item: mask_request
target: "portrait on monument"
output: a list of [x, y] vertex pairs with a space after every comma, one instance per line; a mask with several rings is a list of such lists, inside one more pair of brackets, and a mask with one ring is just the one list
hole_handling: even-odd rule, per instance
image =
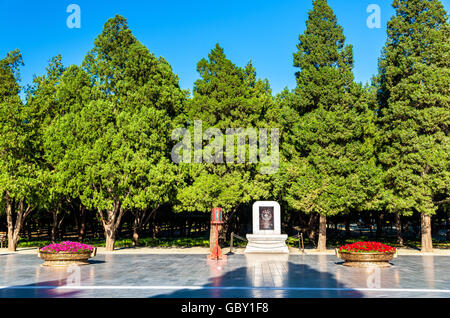
[[259, 206], [259, 220], [260, 230], [274, 230], [274, 207], [265, 207], [261, 206], [260, 208]]

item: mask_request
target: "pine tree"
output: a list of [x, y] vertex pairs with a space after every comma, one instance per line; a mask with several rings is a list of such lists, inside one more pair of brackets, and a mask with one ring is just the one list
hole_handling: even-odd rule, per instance
[[294, 66], [299, 67], [300, 71], [296, 73], [297, 85], [295, 92], [297, 96], [292, 106], [299, 116], [290, 133], [286, 135], [284, 153], [289, 162], [286, 168], [287, 178], [287, 201], [292, 208], [311, 214], [320, 214], [318, 246], [318, 250], [322, 251], [326, 250], [326, 217], [342, 213], [348, 213], [351, 209], [360, 210], [368, 209], [376, 203], [380, 188], [379, 169], [376, 165], [374, 139], [376, 128], [374, 124], [375, 113], [370, 110], [368, 96], [365, 89], [353, 82], [353, 60], [352, 47], [345, 44], [343, 30], [326, 0], [314, 0], [312, 10], [306, 23], [307, 28], [299, 38], [298, 52], [294, 54]]
[[439, 0], [394, 0], [393, 5], [396, 12], [388, 24], [388, 38], [379, 63], [378, 83], [379, 87], [380, 123], [383, 133], [383, 146], [380, 156], [380, 161], [385, 168], [386, 206], [389, 211], [406, 215], [416, 212], [421, 213], [422, 252], [432, 251], [431, 218], [438, 206], [434, 201], [436, 196], [449, 196], [450, 172], [449, 158], [450, 148], [449, 128], [450, 118], [450, 41], [450, 31], [447, 14]]

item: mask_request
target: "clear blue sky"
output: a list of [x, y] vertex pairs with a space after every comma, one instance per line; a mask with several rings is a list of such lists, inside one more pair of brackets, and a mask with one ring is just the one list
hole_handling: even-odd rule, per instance
[[[206, 56], [215, 43], [220, 43], [228, 57], [237, 65], [244, 66], [251, 58], [260, 78], [268, 78], [275, 94], [287, 86], [291, 89], [295, 87], [295, 69], [292, 65], [298, 37], [304, 30], [308, 12], [312, 7], [312, 0], [229, 0], [225, 1], [209, 0], [178, 0], [116, 1], [54, 0], [40, 1], [18, 0], [0, 0], [0, 56], [4, 57], [7, 52], [17, 48], [22, 51], [25, 64], [21, 71], [23, 85], [31, 83], [34, 74], [39, 75], [43, 74], [50, 58], [60, 53], [65, 65], [81, 63], [87, 51], [92, 48], [94, 39], [101, 31], [106, 20], [118, 13], [126, 17], [133, 34], [156, 55], [166, 58], [180, 78], [180, 83], [183, 88], [192, 90], [193, 84], [198, 77], [195, 66], [199, 60]], [[340, 23], [343, 27], [348, 43], [354, 45], [355, 75], [357, 81], [367, 83], [377, 71], [377, 61], [386, 38], [386, 23], [393, 14], [392, 0], [328, 0]], [[66, 25], [66, 8], [71, 2], [81, 6], [81, 29], [69, 29]], [[367, 6], [373, 3], [381, 6], [381, 29], [369, 29], [365, 23], [369, 15], [366, 11]], [[443, 0], [444, 6], [448, 12], [449, 0]]]

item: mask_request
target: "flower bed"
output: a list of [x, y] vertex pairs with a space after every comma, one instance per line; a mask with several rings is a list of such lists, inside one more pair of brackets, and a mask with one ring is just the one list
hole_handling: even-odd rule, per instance
[[39, 250], [42, 252], [58, 253], [63, 252], [77, 253], [92, 252], [94, 249], [94, 247], [90, 245], [81, 243], [68, 241], [63, 241], [65, 242], [51, 244], [44, 247]]
[[393, 247], [377, 242], [355, 242], [357, 243], [349, 244], [340, 247], [339, 250], [341, 252], [349, 252], [370, 253], [387, 253], [394, 252], [397, 250]]
[[40, 249], [39, 248], [38, 256], [46, 261], [41, 265], [46, 266], [57, 266], [80, 265], [84, 265], [89, 264], [88, 259], [96, 255], [96, 248], [90, 245], [74, 242], [66, 241], [64, 242], [51, 244]]
[[393, 247], [377, 242], [355, 242], [357, 243], [349, 244], [345, 245], [336, 250], [336, 256], [344, 260], [345, 261], [343, 265], [347, 266], [356, 267], [369, 267], [373, 266], [384, 267], [390, 267], [391, 265], [389, 262], [391, 259], [397, 256], [397, 250]]

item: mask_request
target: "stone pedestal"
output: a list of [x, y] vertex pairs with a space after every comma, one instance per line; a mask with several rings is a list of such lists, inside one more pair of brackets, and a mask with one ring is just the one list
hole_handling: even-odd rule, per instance
[[246, 247], [245, 253], [263, 253], [272, 254], [285, 253], [289, 253], [288, 247], [287, 247], [285, 242], [288, 236], [286, 234], [282, 235], [261, 235], [247, 234], [248, 243]]
[[253, 204], [253, 219], [253, 234], [247, 234], [248, 243], [244, 253], [248, 254], [253, 253], [278, 254], [284, 254], [289, 253], [288, 247], [287, 247], [285, 242], [287, 238], [287, 234], [281, 234], [281, 223], [280, 206], [277, 202], [271, 201], [258, 201]]

